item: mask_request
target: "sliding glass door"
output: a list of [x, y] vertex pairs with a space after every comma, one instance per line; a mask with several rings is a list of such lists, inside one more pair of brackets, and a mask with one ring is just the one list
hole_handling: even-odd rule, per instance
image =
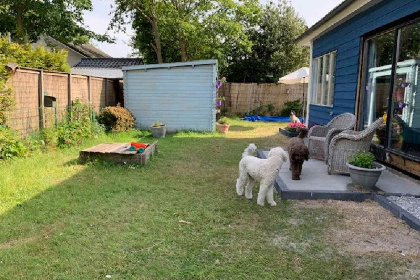
[[386, 149], [391, 150], [414, 157], [420, 158], [420, 93], [417, 94], [419, 84], [420, 48], [420, 21], [398, 28], [365, 40], [365, 82], [361, 115], [362, 125], [366, 127], [379, 117], [384, 117], [384, 124], [378, 129], [374, 138], [374, 142]]

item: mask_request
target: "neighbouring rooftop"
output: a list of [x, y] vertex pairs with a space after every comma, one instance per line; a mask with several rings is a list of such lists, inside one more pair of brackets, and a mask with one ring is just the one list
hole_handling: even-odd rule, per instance
[[134, 66], [144, 64], [142, 58], [82, 58], [80, 62], [75, 65], [70, 71], [74, 74], [78, 74], [98, 77], [112, 79], [122, 79], [123, 77], [122, 67], [129, 66]]

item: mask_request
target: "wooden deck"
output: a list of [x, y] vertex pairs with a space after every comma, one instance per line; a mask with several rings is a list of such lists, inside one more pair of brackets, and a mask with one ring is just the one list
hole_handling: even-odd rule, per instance
[[121, 164], [131, 164], [146, 165], [150, 158], [153, 154], [157, 152], [157, 141], [155, 141], [146, 148], [144, 152], [140, 154], [136, 151], [130, 151], [130, 143], [103, 143], [81, 151], [79, 155], [79, 162], [82, 164], [86, 163], [86, 162], [98, 159], [115, 162]]

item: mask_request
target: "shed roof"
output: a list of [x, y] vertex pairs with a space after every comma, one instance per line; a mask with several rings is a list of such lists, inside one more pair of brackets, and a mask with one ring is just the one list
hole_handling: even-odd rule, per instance
[[198, 61], [183, 62], [169, 63], [154, 64], [142, 65], [126, 66], [122, 67], [123, 72], [124, 71], [129, 70], [138, 70], [151, 69], [166, 68], [181, 67], [188, 66], [207, 65], [211, 65], [216, 64], [217, 66], [218, 61], [216, 60], [200, 60]]
[[81, 68], [109, 68], [120, 69], [124, 66], [139, 65], [143, 63], [143, 62], [142, 58], [82, 58], [80, 62], [75, 65], [74, 67]]

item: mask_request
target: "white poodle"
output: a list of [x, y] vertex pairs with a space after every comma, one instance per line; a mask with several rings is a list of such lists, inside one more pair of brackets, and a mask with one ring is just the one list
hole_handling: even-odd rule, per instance
[[272, 206], [276, 206], [273, 193], [274, 191], [274, 182], [284, 162], [288, 160], [285, 151], [280, 147], [272, 148], [269, 153], [267, 159], [261, 159], [250, 155], [246, 153], [253, 150], [254, 144], [250, 144], [243, 154], [243, 157], [239, 164], [239, 177], [236, 184], [237, 195], [242, 196], [245, 188], [245, 197], [248, 199], [252, 199], [252, 190], [256, 181], [260, 181], [260, 187], [258, 195], [257, 204], [264, 206], [265, 198], [267, 198], [267, 202]]
[[249, 144], [247, 148], [246, 148], [242, 154], [242, 158], [246, 157], [247, 156], [252, 156], [255, 152], [257, 149], [256, 145], [254, 143], [250, 143], [252, 144]]

